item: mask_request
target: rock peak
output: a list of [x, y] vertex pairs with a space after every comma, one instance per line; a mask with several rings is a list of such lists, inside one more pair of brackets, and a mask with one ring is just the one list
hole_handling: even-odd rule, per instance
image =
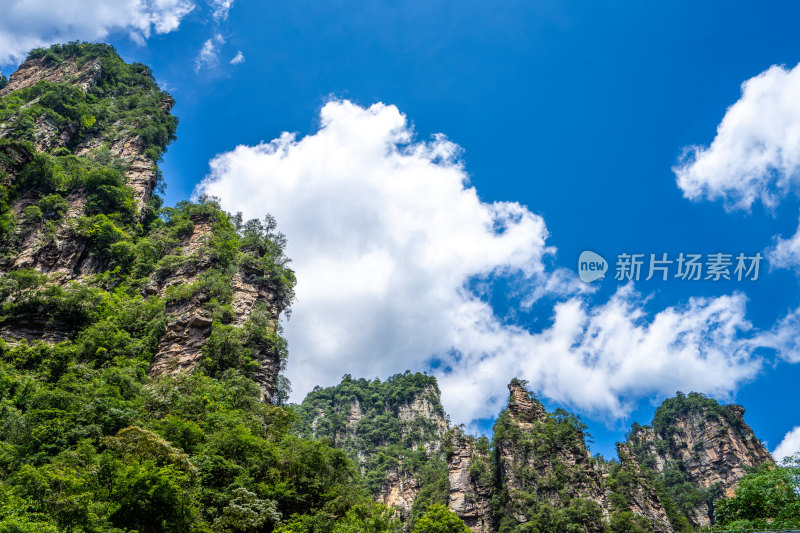
[[512, 417], [519, 422], [532, 422], [536, 420], [540, 420], [546, 417], [546, 412], [542, 404], [534, 398], [532, 398], [525, 386], [525, 382], [518, 379], [513, 379], [508, 386], [510, 394], [508, 404], [508, 410]]

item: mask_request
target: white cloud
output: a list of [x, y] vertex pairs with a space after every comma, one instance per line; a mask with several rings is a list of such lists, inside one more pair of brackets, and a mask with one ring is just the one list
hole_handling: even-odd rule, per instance
[[238, 51], [236, 55], [230, 60], [230, 64], [236, 65], [244, 62], [245, 58], [242, 52]]
[[689, 147], [682, 161], [674, 168], [679, 186], [688, 199], [724, 200], [727, 208], [737, 208], [749, 210], [753, 203], [760, 200], [768, 208], [774, 207], [781, 198], [800, 182], [800, 99], [796, 98], [800, 90], [800, 64], [792, 69], [775, 66], [742, 83], [742, 97], [729, 108], [717, 129], [717, 135], [709, 147], [695, 146]]
[[219, 60], [219, 47], [226, 42], [225, 41], [221, 34], [218, 33], [205, 41], [195, 61], [195, 70], [196, 72], [207, 66], [215, 65]]
[[109, 35], [120, 32], [129, 34], [140, 45], [154, 33], [161, 34], [176, 30], [184, 17], [194, 9], [194, 3], [190, 0], [121, 0], [110, 2], [106, 0], [61, 0], [57, 2], [42, 0], [13, 0], [3, 6], [0, 18], [0, 65], [23, 61], [30, 49], [73, 40], [93, 41], [106, 39]]
[[785, 458], [789, 457], [799, 452], [800, 452], [800, 426], [794, 428], [786, 434], [781, 442], [772, 453], [773, 457], [777, 462], [781, 462]]
[[[377, 104], [365, 109], [349, 102], [332, 102], [322, 107], [320, 131], [300, 139], [288, 132], [268, 143], [239, 147], [212, 160], [210, 173], [197, 191], [220, 197], [225, 208], [256, 218], [271, 212], [288, 238], [288, 250], [298, 276], [297, 301], [286, 329], [291, 356], [287, 367], [297, 401], [313, 386], [336, 384], [344, 373], [381, 378], [406, 369], [426, 370], [435, 355], [445, 406], [456, 422], [496, 415], [506, 395], [505, 386], [512, 376], [524, 377], [540, 394], [598, 416], [623, 417], [636, 399], [693, 390], [724, 397], [758, 372], [762, 361], [752, 353], [758, 344], [745, 317], [746, 298], [741, 294], [705, 299], [693, 299], [684, 306], [666, 308], [651, 318], [642, 311], [646, 301], [629, 287], [621, 288], [605, 305], [589, 308], [570, 271], [546, 269], [542, 260], [556, 251], [545, 243], [548, 235], [543, 218], [515, 202], [481, 202], [458, 158], [460, 149], [441, 135], [428, 142], [416, 141], [405, 117], [393, 106]], [[536, 298], [553, 294], [562, 301], [555, 308], [552, 324], [537, 332], [504, 323], [485, 300], [467, 288], [468, 281], [502, 276], [527, 285]], [[786, 339], [774, 337], [775, 346]]]
[[782, 268], [793, 269], [800, 266], [800, 224], [794, 235], [786, 239], [778, 237], [774, 238], [774, 245], [765, 252], [771, 268]]
[[762, 348], [768, 348], [774, 350], [777, 356], [782, 359], [791, 363], [800, 363], [800, 336], [797, 335], [800, 330], [800, 308], [796, 308], [788, 313], [783, 317], [768, 331], [760, 334], [752, 341], [753, 345]]
[[[702, 392], [718, 397], [728, 397], [741, 383], [755, 377], [762, 363], [753, 354], [753, 344], [740, 336], [751, 329], [745, 318], [745, 297], [740, 294], [707, 299], [695, 298], [683, 307], [668, 307], [649, 319], [643, 312], [645, 300], [628, 286], [620, 288], [607, 303], [591, 309], [577, 296], [555, 306], [553, 325], [538, 333], [509, 328], [499, 328], [488, 316], [464, 326], [463, 334], [475, 352], [464, 357], [452, 372], [440, 378], [445, 402], [456, 419], [467, 420], [477, 415], [484, 417], [497, 413], [505, 399], [503, 386], [511, 374], [528, 379], [531, 388], [547, 397], [595, 416], [617, 418], [628, 414], [636, 400], [647, 397], [672, 395], [677, 390]], [[491, 390], [499, 396], [487, 402]]]
[[210, 0], [209, 3], [213, 11], [212, 14], [213, 18], [218, 21], [223, 21], [227, 19], [230, 10], [233, 4], [233, 0]]

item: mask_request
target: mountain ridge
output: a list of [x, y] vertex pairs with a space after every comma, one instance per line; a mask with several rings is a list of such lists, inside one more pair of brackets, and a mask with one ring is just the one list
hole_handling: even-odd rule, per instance
[[[581, 420], [560, 408], [550, 414], [520, 379], [510, 381], [508, 404], [495, 421], [491, 442], [464, 434], [460, 427], [448, 425], [442, 434], [442, 423], [450, 420], [441, 408], [435, 377], [406, 371], [385, 380], [356, 380], [347, 374], [338, 386], [314, 389], [296, 409], [299, 413], [298, 435], [331, 440], [333, 445], [343, 448], [371, 479], [368, 489], [378, 501], [399, 508], [401, 516], [411, 520], [430, 504], [446, 504], [476, 533], [511, 531], [524, 524], [557, 529], [562, 521], [578, 519], [588, 531], [605, 531], [605, 524], [634, 522], [647, 531], [669, 533], [713, 525], [713, 499], [722, 495], [730, 496], [737, 480], [761, 465], [774, 462], [743, 419], [744, 408], [734, 404], [724, 406], [696, 392], [668, 399], [655, 411], [653, 427], [634, 424], [625, 442], [618, 443], [618, 459], [607, 460], [589, 455]], [[730, 452], [699, 463], [694, 455], [659, 455], [696, 446], [698, 432], [715, 436], [703, 450], [725, 449]], [[418, 418], [397, 415], [412, 405], [437, 405], [436, 411], [416, 409], [417, 416], [441, 430], [414, 441], [402, 440], [411, 428], [423, 426]], [[421, 488], [443, 481], [429, 473], [447, 467], [447, 491], [422, 493]], [[380, 438], [371, 440], [373, 420], [388, 416], [394, 424], [383, 425]], [[653, 452], [642, 443], [640, 434], [658, 435], [660, 444], [652, 444]], [[362, 405], [367, 397], [383, 413], [370, 416]], [[674, 474], [679, 471], [683, 484], [675, 490]], [[674, 502], [689, 491], [695, 500]], [[370, 461], [372, 456], [382, 456], [383, 462]], [[672, 435], [668, 445], [663, 435]], [[408, 458], [417, 454], [410, 466]]]

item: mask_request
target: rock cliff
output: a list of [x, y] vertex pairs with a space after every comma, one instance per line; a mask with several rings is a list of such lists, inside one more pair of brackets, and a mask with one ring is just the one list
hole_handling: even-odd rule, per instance
[[447, 458], [449, 471], [448, 480], [449, 488], [448, 507], [459, 516], [474, 533], [488, 533], [494, 531], [492, 515], [492, 499], [495, 479], [495, 468], [491, 461], [488, 439], [477, 439], [464, 435], [460, 428], [453, 428], [450, 440], [450, 450]]
[[655, 413], [652, 426], [635, 426], [629, 436], [627, 447], [637, 462], [661, 476], [682, 482], [687, 482], [696, 487], [703, 497], [695, 509], [685, 509], [688, 517], [695, 526], [709, 526], [713, 518], [712, 500], [721, 494], [731, 496], [737, 483], [747, 472], [764, 463], [774, 462], [771, 456], [744, 420], [744, 408], [738, 405], [723, 405], [694, 392], [686, 396], [681, 394], [664, 402]]
[[[151, 377], [196, 369], [204, 357], [217, 356], [210, 339], [233, 335], [247, 354], [249, 373], [260, 385], [264, 402], [275, 395], [283, 348], [278, 333], [278, 317], [291, 299], [293, 276], [282, 258], [277, 266], [259, 240], [274, 238], [274, 221], [242, 223], [241, 218], [230, 217], [209, 202], [204, 208], [187, 204], [175, 211], [157, 214], [162, 201], [156, 194], [162, 180], [157, 162], [169, 142], [175, 138], [177, 121], [170, 113], [174, 99], [157, 86], [149, 69], [142, 64], [125, 64], [109, 45], [72, 44], [34, 51], [0, 90], [0, 229], [0, 272], [14, 276], [42, 274], [36, 294], [78, 286], [107, 289], [123, 285], [154, 301], [164, 302], [168, 318], [160, 335], [150, 369]], [[78, 334], [74, 324], [50, 315], [45, 320], [17, 304], [17, 311], [0, 320], [0, 334], [6, 342], [61, 342]], [[20, 295], [7, 296], [21, 304]]]
[[[448, 428], [433, 377], [407, 374], [392, 377], [388, 382], [356, 380], [347, 375], [340, 386], [314, 390], [298, 408], [303, 436], [328, 438], [351, 454], [371, 482], [368, 487], [378, 500], [395, 507], [404, 519], [413, 520], [415, 513], [431, 503], [445, 503], [476, 533], [531, 530], [561, 531], [565, 523], [580, 523], [585, 531], [650, 531], [656, 533], [690, 531], [710, 523], [712, 500], [724, 493], [729, 493], [746, 471], [772, 459], [743, 420], [743, 408], [723, 405], [697, 394], [667, 399], [657, 412], [652, 426], [633, 425], [628, 441], [618, 444], [618, 460], [592, 459], [585, 443], [584, 427], [579, 418], [561, 409], [550, 414], [518, 379], [509, 383], [509, 403], [494, 425], [492, 441], [466, 436], [460, 427]], [[431, 431], [413, 434], [421, 426]]]
[[446, 503], [447, 491], [447, 466], [445, 450], [448, 434], [448, 423], [440, 402], [438, 385], [432, 376], [408, 373], [391, 376], [387, 381], [356, 379], [346, 376], [338, 386], [326, 388], [315, 388], [298, 408], [301, 423], [298, 431], [305, 437], [330, 439], [335, 445], [347, 451], [360, 467], [365, 476], [368, 487], [377, 500], [397, 509], [404, 519], [410, 518], [414, 512], [424, 508], [423, 500], [427, 503]]

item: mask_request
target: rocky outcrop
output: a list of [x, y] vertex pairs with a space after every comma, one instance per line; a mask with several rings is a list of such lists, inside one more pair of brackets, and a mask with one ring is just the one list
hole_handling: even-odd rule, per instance
[[[105, 275], [115, 258], [111, 246], [124, 240], [130, 254], [137, 253], [130, 247], [141, 231], [149, 211], [148, 203], [161, 177], [155, 160], [175, 133], [176, 120], [169, 113], [174, 100], [159, 89], [144, 65], [125, 65], [109, 46], [72, 44], [34, 53], [12, 74], [0, 97], [11, 96], [0, 118], [0, 184], [13, 191], [8, 211], [16, 222], [12, 235], [1, 243], [0, 273], [29, 268], [48, 275], [46, 283], [63, 287], [72, 282], [93, 284], [97, 274]], [[192, 227], [177, 243], [173, 237], [163, 240], [158, 251], [174, 260], [168, 268], [161, 268], [143, 281], [143, 294], [165, 300], [168, 319], [149, 372], [152, 377], [194, 370], [202, 359], [204, 346], [212, 333], [214, 321], [207, 292], [191, 289], [203, 275], [217, 267], [230, 285], [231, 297], [223, 303], [232, 310], [221, 321], [236, 328], [250, 327], [255, 309], [260, 309], [258, 328], [276, 333], [281, 306], [271, 275], [259, 269], [259, 254], [248, 249], [250, 259], [219, 267], [212, 257], [213, 219], [203, 216], [192, 218]], [[13, 317], [5, 317], [0, 332], [5, 340], [58, 341], [77, 333], [61, 327], [57, 320], [38, 321], [33, 317], [24, 317], [24, 324], [15, 324]], [[268, 340], [251, 349], [257, 365], [248, 372], [262, 389], [262, 401], [272, 401], [281, 367], [280, 354]], [[108, 173], [97, 178], [114, 190], [111, 200], [91, 187], [92, 172]], [[40, 207], [47, 196], [59, 204], [58, 215], [43, 216]], [[83, 105], [79, 115], [73, 106], [62, 109], [58, 100], [63, 92]], [[60, 84], [30, 91], [23, 91], [41, 82]], [[70, 175], [69, 164], [81, 166], [78, 179]], [[113, 212], [101, 211], [109, 205], [117, 206]], [[141, 101], [143, 108], [131, 107]]]
[[[34, 120], [33, 135], [36, 149], [48, 153], [63, 147], [78, 156], [87, 156], [100, 147], [107, 148], [109, 157], [116, 159], [125, 170], [126, 183], [131, 187], [140, 216], [157, 183], [159, 173], [156, 163], [146, 155], [143, 140], [133, 132], [135, 125], [122, 123], [93, 134], [76, 146], [72, 143], [81, 126], [75, 120], [59, 126], [48, 114], [42, 114]], [[76, 234], [75, 220], [83, 214], [87, 199], [85, 189], [72, 192], [68, 198], [69, 209], [59, 221], [56, 232], [45, 233], [40, 227], [33, 231], [21, 224], [16, 235], [19, 252], [4, 269], [36, 268], [42, 272], [60, 274], [63, 280], [77, 279], [102, 269], [106, 265], [91, 258], [86, 241]], [[68, 84], [89, 93], [105, 76], [99, 60], [92, 59], [81, 62], [76, 56], [59, 62], [51, 62], [42, 57], [26, 60], [10, 77], [7, 86], [0, 90], [0, 97], [32, 86], [41, 81]], [[24, 220], [22, 214], [25, 208], [36, 203], [43, 196], [39, 191], [33, 190], [15, 200], [11, 207], [19, 220]], [[21, 166], [34, 157], [24, 145], [5, 146], [5, 153]], [[13, 121], [9, 120], [4, 124], [0, 123], [0, 139], [15, 136], [15, 130], [8, 125]], [[17, 180], [17, 166], [1, 169], [8, 172], [11, 185]], [[168, 112], [174, 102], [167, 96], [163, 104]], [[35, 103], [35, 99], [22, 107], [23, 109]]]
[[541, 403], [532, 399], [522, 383], [514, 380], [508, 386], [509, 392], [508, 411], [510, 416], [516, 424], [522, 427], [530, 427], [533, 422], [538, 421], [544, 421], [546, 418], [546, 411]]
[[[652, 426], [638, 426], [632, 431], [627, 445], [635, 454], [636, 460], [661, 475], [671, 469], [682, 475], [685, 480], [699, 488], [730, 496], [739, 480], [750, 470], [765, 463], [773, 462], [772, 458], [744, 420], [744, 408], [738, 405], [722, 405], [695, 392], [686, 397], [682, 395], [665, 401], [656, 413]], [[690, 520], [697, 526], [710, 526], [714, 510], [704, 503], [698, 506]]]
[[[748, 469], [772, 460], [743, 419], [743, 408], [723, 405], [697, 394], [669, 399], [657, 410], [653, 427], [633, 425], [628, 442], [618, 444], [618, 461], [591, 457], [585, 442], [584, 427], [577, 417], [561, 409], [551, 413], [516, 379], [509, 384], [508, 404], [494, 425], [493, 450], [486, 438], [477, 439], [464, 434], [460, 427], [450, 428], [439, 401], [439, 392], [433, 377], [405, 373], [392, 377], [388, 382], [355, 380], [348, 375], [337, 387], [315, 389], [297, 409], [305, 429], [299, 433], [305, 437], [329, 438], [357, 461], [368, 478], [375, 473], [376, 458], [389, 449], [398, 454], [395, 462], [381, 472], [381, 482], [374, 488], [376, 499], [396, 508], [404, 520], [414, 516], [416, 500], [432, 496], [426, 489], [442, 480], [422, 478], [419, 467], [409, 468], [409, 454], [422, 449], [431, 471], [443, 460], [446, 467], [446, 503], [476, 533], [523, 528], [544, 531], [557, 530], [564, 521], [576, 520], [586, 533], [631, 528], [659, 533], [672, 533], [709, 524], [714, 510], [701, 501], [694, 509], [686, 508], [686, 501], [710, 500], [731, 490]], [[700, 491], [680, 500], [690, 490]], [[678, 492], [671, 489], [677, 478]]]
[[450, 440], [450, 452], [447, 457], [448, 469], [449, 498], [448, 503], [449, 508], [459, 516], [474, 533], [490, 533], [494, 532], [492, 517], [491, 499], [493, 494], [494, 470], [488, 450], [481, 452], [476, 448], [475, 439], [465, 436], [459, 428], [453, 428]]
[[378, 501], [397, 511], [403, 519], [407, 519], [421, 488], [420, 483], [414, 473], [403, 468], [402, 459], [400, 459], [397, 466], [389, 468], [386, 472], [384, 482], [377, 497]]
[[498, 489], [506, 495], [505, 512], [519, 524], [526, 524], [537, 511], [528, 503], [532, 499], [551, 509], [565, 508], [574, 504], [577, 499], [595, 504], [595, 521], [584, 525], [588, 531], [601, 531], [605, 504], [601, 475], [595, 468], [585, 444], [582, 427], [574, 420], [550, 416], [539, 401], [531, 397], [522, 382], [514, 380], [508, 386], [510, 394], [507, 412], [495, 425], [495, 448], [498, 472]]
[[[211, 333], [213, 318], [211, 312], [203, 306], [207, 299], [203, 293], [197, 292], [189, 298], [169, 301], [166, 310], [171, 318], [161, 338], [149, 374], [154, 377], [177, 372], [193, 370], [202, 358], [202, 348]], [[173, 250], [173, 255], [184, 259], [175, 271], [154, 275], [146, 289], [148, 293], [166, 297], [170, 288], [193, 285], [199, 274], [211, 266], [211, 260], [207, 253], [208, 242], [212, 235], [212, 221], [206, 218], [193, 219], [192, 231], [177, 248]]]
[[402, 519], [407, 520], [421, 491], [436, 487], [436, 502], [446, 503], [447, 465], [445, 449], [448, 442], [449, 424], [440, 402], [440, 394], [434, 378], [423, 374], [406, 372], [391, 377], [383, 383], [379, 380], [354, 379], [347, 374], [338, 386], [313, 390], [298, 408], [300, 422], [299, 433], [305, 437], [327, 438], [336, 446], [343, 449], [360, 467], [376, 500], [394, 508]]
[[15, 91], [35, 85], [38, 81], [45, 81], [55, 83], [67, 83], [86, 91], [95, 85], [102, 75], [102, 69], [98, 60], [80, 61], [78, 57], [72, 57], [60, 62], [52, 62], [43, 57], [25, 60], [9, 78], [8, 83], [0, 92], [0, 98]]
[[651, 479], [638, 463], [627, 445], [618, 442], [617, 449], [621, 469], [626, 471], [629, 477], [624, 495], [630, 512], [647, 520], [654, 533], [673, 533], [674, 529], [669, 519], [668, 515]]
[[[154, 377], [178, 372], [193, 371], [204, 357], [202, 350], [211, 335], [214, 318], [207, 306], [209, 296], [203, 291], [192, 292], [191, 296], [170, 298], [171, 289], [190, 287], [197, 282], [199, 277], [215, 265], [209, 254], [210, 241], [213, 236], [213, 221], [205, 217], [197, 217], [192, 220], [192, 232], [170, 253], [181, 260], [177, 268], [164, 274], [155, 273], [145, 291], [168, 300], [166, 310], [170, 319], [161, 338], [149, 374]], [[279, 311], [274, 304], [275, 293], [264, 282], [264, 273], [252, 267], [243, 266], [240, 270], [233, 274], [230, 282], [233, 295], [231, 304], [234, 314], [232, 325], [242, 327], [247, 322], [257, 303], [264, 303], [270, 309], [272, 328], [277, 327]], [[256, 350], [253, 356], [258, 364], [251, 377], [258, 383], [262, 391], [262, 401], [268, 402], [272, 401], [281, 364], [274, 351]]]
[[[423, 450], [428, 460], [443, 461], [441, 451], [448, 429], [448, 425], [441, 409], [438, 388], [428, 386], [419, 391], [410, 401], [396, 405], [386, 405], [385, 411], [398, 419], [401, 439], [412, 449]], [[410, 516], [413, 504], [421, 488], [421, 482], [417, 472], [403, 467], [403, 457], [398, 457], [398, 465], [389, 469], [377, 499], [390, 507], [397, 509], [403, 520]], [[358, 420], [363, 420], [363, 414]]]

